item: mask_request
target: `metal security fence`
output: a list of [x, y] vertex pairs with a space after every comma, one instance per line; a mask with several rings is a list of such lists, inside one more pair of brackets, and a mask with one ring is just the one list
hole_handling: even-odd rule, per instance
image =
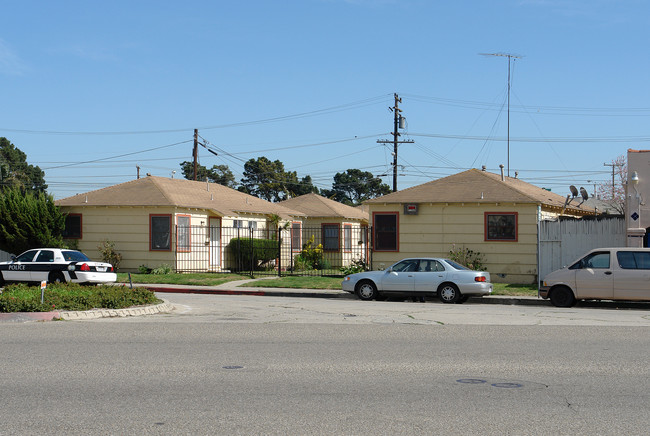
[[286, 227], [276, 228], [229, 227], [213, 226], [176, 226], [175, 266], [176, 272], [203, 272], [226, 273], [233, 272], [254, 275], [278, 275], [343, 276], [342, 268], [362, 264], [369, 265], [371, 261], [371, 252], [369, 244], [369, 227], [346, 224], [324, 224], [320, 227], [303, 227], [296, 222]]

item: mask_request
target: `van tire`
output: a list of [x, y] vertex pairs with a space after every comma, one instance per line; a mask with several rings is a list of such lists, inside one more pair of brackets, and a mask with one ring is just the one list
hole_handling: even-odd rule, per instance
[[572, 307], [576, 302], [574, 295], [570, 288], [563, 286], [558, 286], [560, 287], [553, 288], [550, 294], [550, 300], [553, 305], [557, 307]]

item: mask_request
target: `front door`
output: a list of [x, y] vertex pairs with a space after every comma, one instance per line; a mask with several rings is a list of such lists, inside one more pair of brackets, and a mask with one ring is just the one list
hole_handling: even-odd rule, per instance
[[382, 278], [382, 291], [401, 291], [412, 292], [415, 288], [415, 271], [418, 271], [419, 260], [415, 259], [406, 259], [394, 265], [386, 272]]
[[221, 218], [214, 218], [210, 217], [209, 220], [210, 249], [210, 267], [221, 267]]

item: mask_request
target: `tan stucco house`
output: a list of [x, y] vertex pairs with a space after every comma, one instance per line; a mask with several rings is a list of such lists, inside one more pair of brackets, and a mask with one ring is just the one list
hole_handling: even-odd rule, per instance
[[313, 238], [313, 244], [322, 244], [325, 256], [329, 258], [332, 267], [348, 266], [353, 260], [368, 261], [369, 251], [369, 237], [368, 230], [369, 214], [360, 209], [340, 203], [317, 194], [311, 193], [283, 201], [279, 203], [287, 208], [298, 211], [304, 214], [302, 221], [298, 220], [291, 223], [291, 231], [292, 247], [294, 251], [300, 251], [302, 246]]
[[[80, 250], [95, 258], [100, 256], [98, 246], [107, 239], [115, 244], [115, 250], [123, 255], [120, 271], [135, 272], [141, 266], [156, 268], [161, 265], [169, 265], [178, 271], [223, 271], [231, 268], [225, 251], [232, 238], [242, 237], [263, 238], [275, 238], [275, 226], [285, 222], [302, 222], [304, 214], [218, 184], [152, 176], [139, 179], [55, 201], [67, 215], [65, 237], [76, 244]], [[282, 257], [290, 258], [290, 252], [282, 246]]]
[[566, 198], [518, 179], [475, 169], [466, 171], [367, 201], [373, 233], [373, 245], [372, 262], [373, 269], [381, 269], [402, 258], [413, 256], [449, 256], [451, 249], [470, 249], [483, 255], [486, 267], [495, 282], [524, 283], [536, 283], [537, 272], [538, 222], [544, 219], [551, 219], [561, 216], [579, 217], [594, 213], [593, 209], [580, 207], [576, 201], [568, 202]]

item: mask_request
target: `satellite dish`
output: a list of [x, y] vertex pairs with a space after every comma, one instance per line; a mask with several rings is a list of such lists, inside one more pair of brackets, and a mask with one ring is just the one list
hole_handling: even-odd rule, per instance
[[584, 201], [588, 200], [589, 196], [587, 191], [586, 191], [584, 187], [580, 187], [580, 193]]
[[569, 188], [573, 197], [577, 197], [578, 195], [578, 191], [574, 185], [570, 185], [570, 187]]

